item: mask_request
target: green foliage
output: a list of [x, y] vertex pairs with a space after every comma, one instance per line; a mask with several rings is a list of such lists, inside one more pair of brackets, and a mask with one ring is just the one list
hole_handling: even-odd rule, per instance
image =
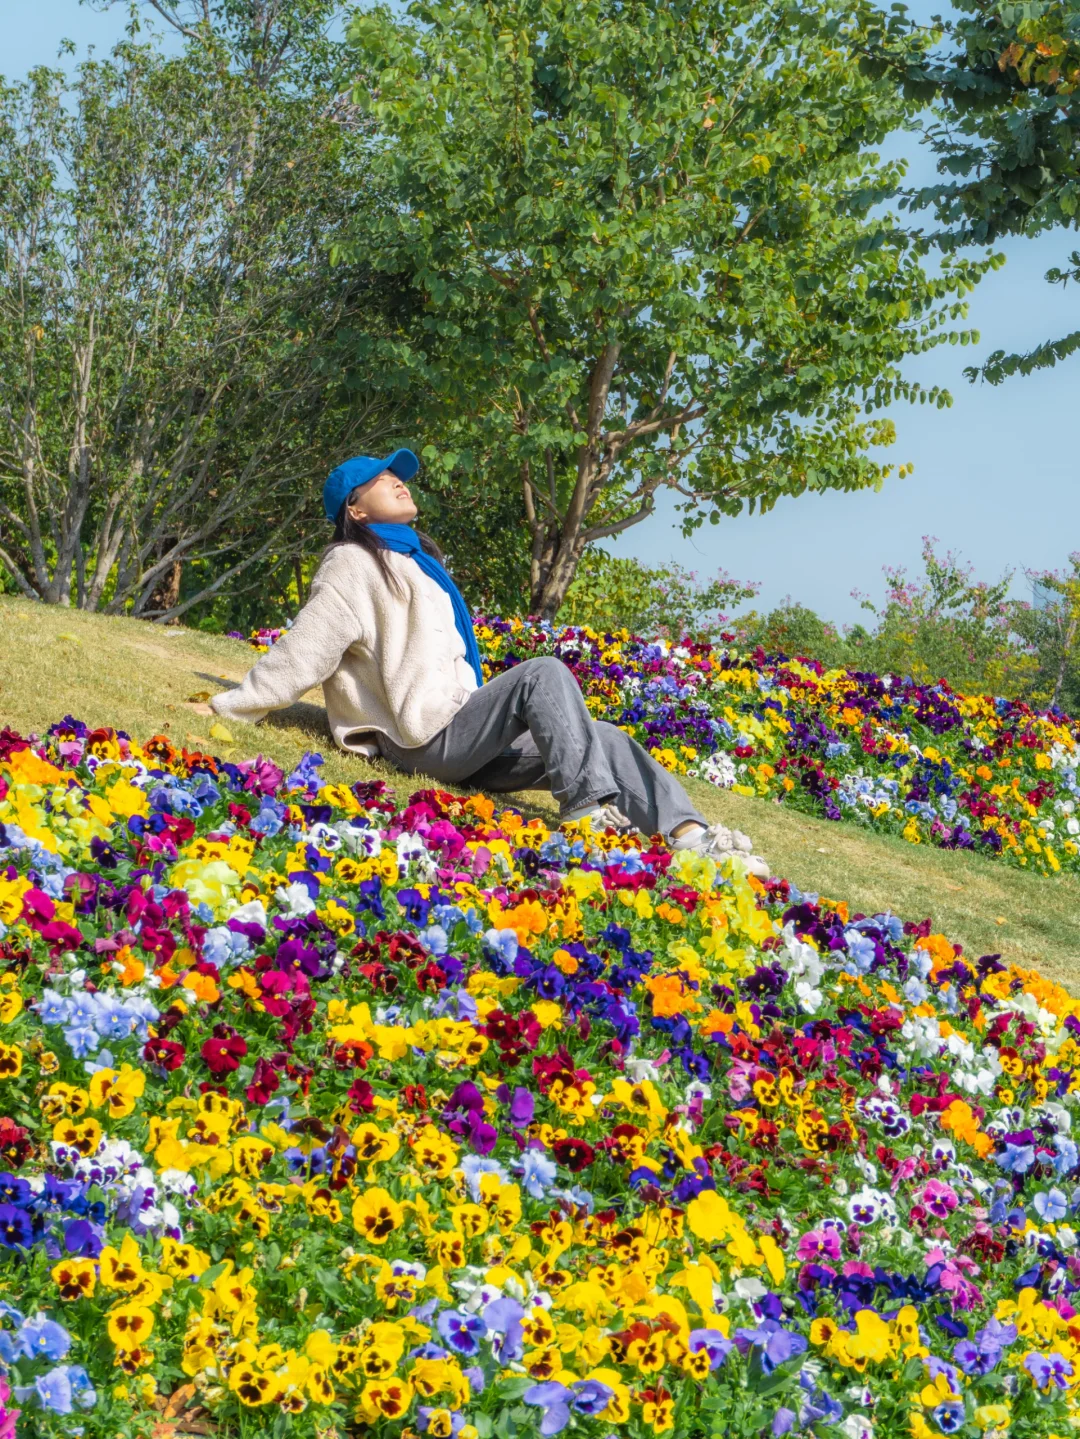
[[[800, 656], [860, 670], [909, 676], [920, 682], [944, 680], [956, 691], [1050, 700], [1046, 685], [1058, 662], [1054, 627], [1062, 617], [1051, 611], [1038, 613], [1009, 599], [1010, 573], [991, 585], [974, 579], [970, 570], [952, 554], [938, 555], [931, 539], [923, 541], [923, 575], [912, 581], [902, 569], [885, 569], [886, 590], [883, 602], [861, 601], [871, 619], [841, 631], [805, 606], [789, 600], [765, 617], [752, 613], [737, 618], [731, 626], [741, 647]], [[1080, 621], [1080, 579], [1069, 582], [1043, 577], [1045, 583], [1063, 585], [1062, 594], [1075, 595]], [[1074, 663], [1080, 665], [1078, 634], [1063, 622]]]
[[729, 620], [725, 610], [754, 596], [757, 587], [734, 580], [722, 572], [707, 582], [675, 563], [652, 568], [634, 559], [615, 557], [603, 551], [587, 551], [558, 615], [560, 623], [588, 626], [599, 631], [628, 630], [651, 637], [660, 637], [676, 642], [686, 638], [716, 640]]
[[294, 564], [326, 543], [317, 497], [326, 470], [346, 452], [397, 438], [395, 401], [384, 389], [373, 395], [341, 366], [342, 336], [393, 325], [400, 299], [392, 284], [360, 266], [331, 269], [327, 255], [339, 224], [371, 197], [365, 190], [362, 129], [352, 108], [334, 112], [342, 77], [315, 55], [271, 74], [207, 27], [174, 58], [126, 40], [109, 59], [81, 65], [74, 79], [38, 69], [26, 84], [0, 88], [0, 565], [21, 593], [44, 601], [166, 619], [191, 612], [211, 617], [247, 590], [273, 595], [291, 584]]
[[751, 649], [759, 646], [769, 653], [781, 653], [811, 657], [827, 665], [843, 665], [849, 661], [850, 648], [846, 639], [831, 623], [822, 619], [811, 609], [795, 601], [788, 600], [765, 616], [754, 613], [738, 619], [732, 626], [741, 647]]
[[[781, 495], [879, 485], [892, 470], [871, 452], [893, 440], [893, 424], [871, 413], [898, 398], [950, 402], [901, 375], [901, 361], [938, 343], [970, 338], [947, 327], [985, 266], [953, 257], [931, 278], [920, 264], [921, 242], [883, 209], [902, 179], [902, 163], [880, 160], [872, 148], [915, 115], [917, 105], [859, 63], [878, 20], [872, 8], [829, 0], [785, 0], [765, 8], [748, 0], [629, 0], [468, 0], [450, 7], [416, 1], [405, 16], [382, 6], [358, 15], [348, 33], [365, 77], [354, 96], [373, 116], [372, 165], [390, 204], [365, 210], [337, 255], [369, 258], [419, 291], [424, 305], [419, 322], [357, 348], [357, 365], [419, 389], [429, 474], [465, 507], [513, 491], [528, 533], [530, 605], [548, 617], [558, 611], [586, 548], [646, 518], [665, 484], [685, 497], [685, 527], [774, 504]], [[919, 60], [922, 48], [896, 25], [892, 42]]]
[[1047, 706], [1058, 705], [1070, 715], [1080, 714], [1080, 552], [1069, 555], [1069, 570], [1065, 572], [1047, 572], [1034, 575], [1037, 604], [1017, 606], [1013, 618], [1013, 628], [1030, 653], [1034, 668], [1027, 687], [1032, 700]]
[[1007, 599], [1012, 577], [1009, 573], [993, 584], [973, 580], [970, 568], [961, 564], [951, 552], [939, 557], [931, 539], [925, 539], [923, 549], [924, 575], [918, 582], [909, 581], [903, 569], [885, 569], [887, 588], [885, 603], [879, 607], [864, 599], [863, 605], [878, 621], [868, 639], [850, 644], [851, 662], [863, 668], [912, 676], [919, 681], [946, 679], [956, 691], [1014, 696], [1024, 690], [1032, 667], [1011, 639], [1012, 607]]
[[[153, 20], [162, 20], [183, 39], [203, 46], [208, 43], [228, 55], [230, 67], [256, 89], [288, 87], [298, 92], [306, 89], [326, 93], [328, 78], [336, 73], [340, 81], [340, 49], [329, 35], [343, 8], [342, 0], [85, 0], [92, 8], [105, 11], [122, 5], [134, 14], [140, 4]], [[136, 20], [131, 32], [139, 33]]]
[[419, 525], [434, 537], [446, 555], [448, 566], [474, 613], [513, 615], [528, 612], [528, 587], [529, 537], [521, 521], [519, 496], [513, 491], [495, 489], [478, 503], [468, 503], [455, 488], [437, 490], [427, 484], [423, 469], [412, 492], [420, 507]]
[[[911, 44], [898, 42], [895, 22], [872, 46], [877, 66], [890, 67], [910, 96], [931, 102], [936, 119], [927, 132], [943, 180], [911, 196], [913, 209], [932, 209], [944, 228], [935, 238], [946, 251], [1011, 235], [1034, 235], [1053, 228], [1075, 229], [1080, 221], [1080, 154], [1076, 142], [1080, 113], [1080, 0], [1043, 0], [1030, 6], [1009, 0], [956, 0], [941, 28], [915, 64]], [[998, 383], [1008, 376], [1050, 367], [1080, 349], [1080, 330], [1046, 342], [1026, 354], [992, 353], [982, 366], [965, 371], [969, 378]], [[1076, 279], [1080, 255], [1071, 255], [1071, 270], [1051, 269], [1046, 277], [1051, 284]], [[915, 25], [906, 42], [924, 32]]]

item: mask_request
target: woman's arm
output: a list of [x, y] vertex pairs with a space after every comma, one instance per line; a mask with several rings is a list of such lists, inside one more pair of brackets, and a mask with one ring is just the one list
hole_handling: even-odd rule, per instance
[[291, 627], [256, 664], [237, 688], [215, 695], [210, 703], [217, 714], [254, 724], [272, 710], [284, 708], [294, 703], [308, 690], [328, 679], [338, 667], [345, 651], [361, 637], [361, 623], [358, 615], [331, 584], [325, 583], [316, 588]]

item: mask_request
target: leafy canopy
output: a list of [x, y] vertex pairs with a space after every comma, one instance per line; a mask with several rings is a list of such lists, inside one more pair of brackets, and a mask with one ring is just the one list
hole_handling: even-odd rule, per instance
[[1028, 648], [1036, 670], [1028, 688], [1036, 702], [1048, 706], [1059, 706], [1072, 716], [1080, 712], [1080, 551], [1068, 555], [1068, 568], [1064, 570], [1032, 573], [1034, 604], [1017, 606], [1013, 622], [1015, 631]]
[[390, 327], [396, 300], [382, 279], [358, 268], [329, 268], [328, 252], [342, 215], [347, 176], [356, 205], [366, 198], [354, 129], [333, 113], [333, 74], [320, 89], [257, 85], [217, 36], [208, 31], [168, 58], [152, 47], [125, 40], [108, 59], [84, 63], [71, 79], [40, 69], [21, 85], [0, 85], [0, 571], [28, 598], [167, 620], [255, 587], [262, 594], [280, 589], [302, 557], [328, 538], [317, 508], [317, 490], [328, 468], [352, 449], [387, 443], [397, 419], [384, 391], [372, 396], [348, 382], [337, 359], [340, 335], [373, 324]]
[[651, 566], [631, 557], [617, 557], [599, 549], [585, 554], [558, 617], [560, 623], [586, 625], [598, 631], [628, 631], [677, 643], [685, 638], [719, 640], [729, 619], [728, 610], [754, 597], [759, 585], [738, 581], [722, 571], [708, 579], [675, 563]]
[[531, 603], [546, 615], [557, 611], [585, 547], [647, 517], [660, 486], [674, 486], [684, 498], [686, 528], [802, 493], [879, 485], [893, 468], [869, 453], [894, 439], [892, 423], [871, 413], [899, 397], [948, 403], [948, 395], [901, 376], [900, 361], [941, 341], [969, 338], [944, 327], [965, 314], [962, 299], [985, 265], [954, 257], [932, 278], [921, 267], [920, 242], [882, 209], [902, 178], [902, 162], [882, 161], [872, 147], [913, 118], [915, 102], [859, 66], [874, 11], [826, 0], [673, 0], [658, 7], [650, 0], [463, 0], [363, 12], [347, 32], [365, 79], [354, 95], [377, 122], [371, 162], [393, 204], [370, 210], [341, 254], [364, 255], [418, 287], [425, 302], [420, 322], [358, 352], [357, 362], [397, 384], [406, 376], [422, 385], [428, 473], [467, 499], [514, 487], [529, 534]]
[[[989, 243], [1008, 235], [1031, 236], [1053, 228], [1076, 229], [1080, 216], [1080, 0], [1051, 0], [1017, 5], [1013, 0], [956, 0], [946, 20], [930, 35], [913, 25], [900, 41], [896, 28], [871, 46], [899, 78], [906, 93], [931, 104], [935, 122], [926, 130], [942, 179], [910, 197], [913, 210], [932, 209], [943, 228], [932, 239], [948, 252], [968, 243]], [[982, 378], [996, 384], [1008, 376], [1048, 368], [1080, 349], [1080, 328], [1022, 354], [992, 353], [983, 366], [966, 371], [969, 379]], [[1047, 282], [1065, 285], [1080, 278], [1080, 251], [1073, 251], [1066, 266], [1047, 271]], [[925, 46], [918, 59], [919, 34]]]

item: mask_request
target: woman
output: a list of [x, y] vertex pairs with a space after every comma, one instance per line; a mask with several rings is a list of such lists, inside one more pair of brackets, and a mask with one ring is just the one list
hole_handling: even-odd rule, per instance
[[502, 792], [538, 787], [550, 788], [564, 822], [588, 818], [595, 829], [635, 827], [646, 834], [662, 833], [674, 849], [687, 848], [719, 858], [737, 854], [762, 878], [769, 872], [744, 835], [705, 822], [675, 778], [617, 726], [592, 720], [573, 674], [551, 656], [526, 661], [485, 684], [468, 608], [441, 562], [436, 545], [411, 527], [418, 513], [407, 484], [420, 467], [412, 452], [399, 449], [384, 460], [362, 455], [334, 469], [324, 486], [324, 506], [336, 534], [312, 582], [310, 597], [289, 631], [262, 657], [238, 688], [215, 696], [211, 705], [219, 715], [252, 722], [295, 701], [321, 682], [333, 738], [345, 750], [384, 757], [405, 773], [422, 773], [437, 781]]

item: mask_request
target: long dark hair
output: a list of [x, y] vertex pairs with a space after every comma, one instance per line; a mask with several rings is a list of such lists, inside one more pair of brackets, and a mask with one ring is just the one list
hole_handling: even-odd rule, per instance
[[[358, 491], [353, 491], [343, 504], [337, 516], [333, 538], [327, 552], [341, 544], [351, 544], [359, 546], [374, 559], [384, 580], [391, 589], [399, 591], [398, 577], [393, 571], [387, 559], [387, 547], [366, 521], [358, 520], [349, 513], [349, 505], [354, 502]], [[444, 558], [443, 553], [435, 541], [418, 530], [417, 535], [422, 549], [442, 564]]]

